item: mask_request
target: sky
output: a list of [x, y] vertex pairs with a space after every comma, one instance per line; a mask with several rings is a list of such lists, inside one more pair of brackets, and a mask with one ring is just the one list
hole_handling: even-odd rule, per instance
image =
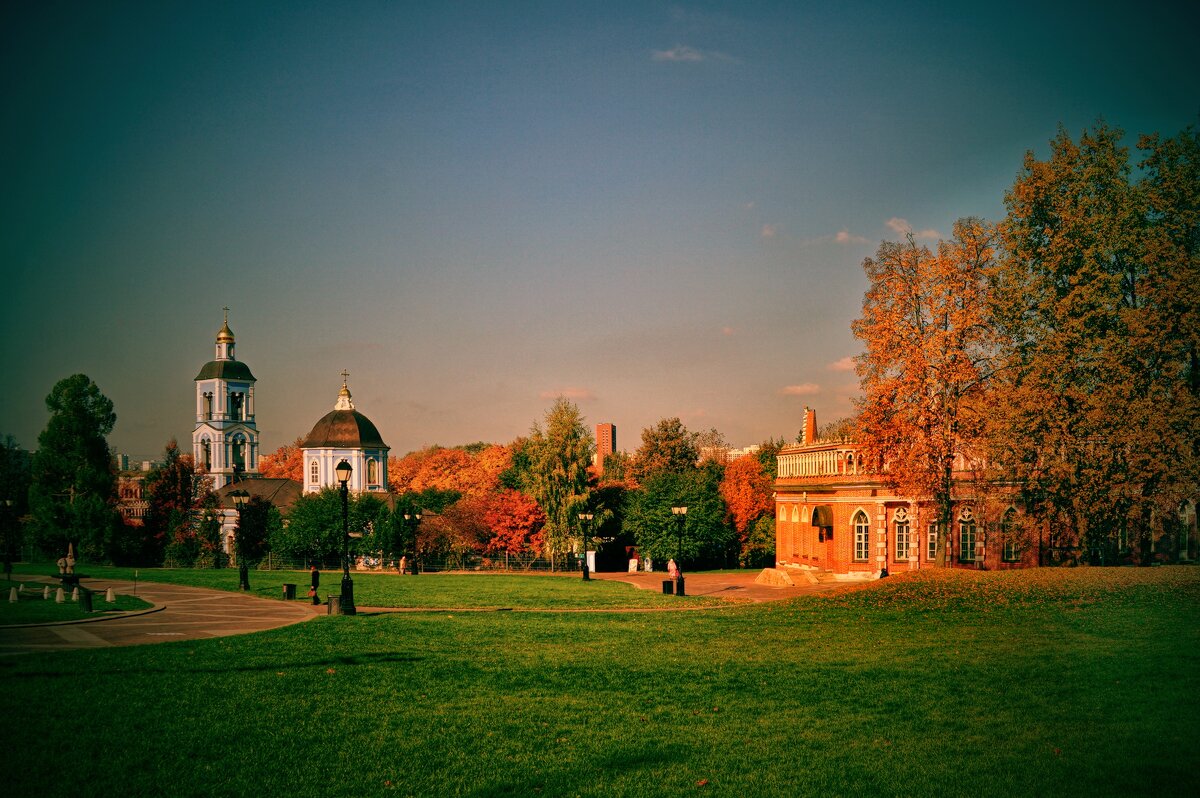
[[853, 412], [857, 344], [850, 331], [866, 288], [861, 261], [908, 231], [931, 246], [965, 215], [998, 220], [1027, 150], [1045, 158], [1060, 124], [1075, 137], [1101, 119], [1128, 132], [1175, 134], [1200, 120], [1200, 81], [1195, 80], [1195, 13], [1184, 3], [545, 2], [10, 2], [0, 10], [0, 159], [5, 187], [0, 194], [0, 433], [31, 449], [48, 418], [44, 400], [57, 380], [82, 371], [114, 402], [117, 420], [109, 445], [138, 459], [156, 456], [170, 438], [191, 441], [196, 373], [211, 358], [226, 305], [239, 356], [257, 376], [256, 409], [263, 453], [305, 435], [335, 402], [345, 368], [357, 408], [375, 423], [396, 456], [427, 445], [509, 441], [529, 431], [560, 394], [578, 405], [588, 424], [615, 423], [619, 449], [636, 450], [642, 429], [677, 415], [690, 430], [718, 429], [734, 447], [798, 434], [805, 405], [824, 423]]

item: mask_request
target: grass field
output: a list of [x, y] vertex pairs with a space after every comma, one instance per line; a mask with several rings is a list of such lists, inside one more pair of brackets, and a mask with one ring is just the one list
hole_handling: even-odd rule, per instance
[[[358, 617], [327, 616], [272, 632], [202, 641], [5, 658], [0, 665], [0, 750], [6, 751], [5, 793], [15, 795], [721, 795], [1194, 795], [1200, 793], [1200, 568], [1041, 570], [999, 573], [919, 572], [849, 591], [711, 612], [677, 613], [411, 613]], [[539, 591], [544, 580], [533, 578], [512, 588]]]
[[[55, 588], [51, 588], [50, 599], [43, 598], [43, 584], [18, 578], [11, 581], [0, 579], [0, 626], [36, 623], [70, 622], [118, 613], [150, 608], [150, 604], [135, 597], [117, 594], [113, 603], [106, 602], [104, 593], [94, 593], [93, 598], [93, 610], [90, 614], [83, 611], [80, 604], [69, 600], [59, 605], [55, 600]], [[9, 601], [11, 587], [19, 587], [23, 582], [25, 590], [18, 593], [18, 601], [14, 603]]]
[[[437, 573], [414, 577], [381, 572], [353, 572], [356, 604], [361, 607], [620, 609], [647, 608], [677, 608], [681, 599], [613, 582], [594, 579], [582, 590], [579, 576], [484, 573], [476, 574]], [[197, 570], [193, 569], [138, 569], [135, 576], [142, 581], [154, 581], [238, 592], [238, 574], [236, 569]], [[250, 571], [251, 595], [280, 600], [284, 583], [296, 584], [296, 600], [307, 602], [310, 573], [295, 571]], [[84, 570], [91, 578], [133, 581], [135, 569], [88, 565]], [[321, 576], [320, 598], [340, 592], [341, 571], [324, 571]], [[709, 605], [723, 603], [720, 599], [705, 597], [685, 597], [688, 605]], [[50, 574], [54, 566], [26, 567], [27, 572]]]

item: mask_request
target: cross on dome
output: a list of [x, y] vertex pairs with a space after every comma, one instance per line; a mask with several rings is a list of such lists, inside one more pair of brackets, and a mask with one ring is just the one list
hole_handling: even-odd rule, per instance
[[349, 372], [344, 370], [340, 373], [343, 378], [343, 384], [339, 393], [337, 401], [335, 405], [335, 410], [354, 410], [354, 407], [349, 389], [347, 383]]

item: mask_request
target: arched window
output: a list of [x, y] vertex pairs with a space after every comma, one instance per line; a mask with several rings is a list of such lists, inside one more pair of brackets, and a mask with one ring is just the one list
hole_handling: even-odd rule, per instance
[[938, 532], [938, 526], [936, 522], [928, 524], [927, 535], [927, 562], [935, 562], [937, 558]]
[[201, 463], [204, 469], [211, 470], [211, 442], [207, 437], [201, 440]]
[[859, 509], [852, 518], [852, 526], [854, 537], [854, 559], [858, 561], [867, 561], [869, 553], [869, 539], [870, 525], [868, 515]]
[[313, 460], [310, 464], [309, 480], [312, 485], [319, 484], [319, 466], [317, 461]]
[[246, 443], [244, 435], [238, 434], [233, 438], [231, 454], [232, 458], [232, 464], [235, 469], [244, 469], [246, 462]]
[[1021, 547], [1016, 526], [1016, 509], [1009, 507], [1003, 515], [1000, 526], [1000, 531], [1002, 543], [1002, 556], [1005, 562], [1014, 562], [1020, 560]]
[[375, 486], [379, 485], [378, 468], [378, 462], [373, 458], [367, 460], [367, 481], [368, 485]]
[[896, 511], [894, 518], [895, 532], [895, 559], [898, 561], [909, 559], [910, 540], [910, 523], [906, 508], [902, 507]]
[[971, 508], [964, 508], [960, 513], [958, 518], [960, 539], [959, 544], [959, 561], [965, 563], [975, 562], [976, 557], [977, 527]]

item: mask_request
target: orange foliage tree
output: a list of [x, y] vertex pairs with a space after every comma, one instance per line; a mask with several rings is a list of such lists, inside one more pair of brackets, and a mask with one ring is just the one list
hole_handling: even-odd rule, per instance
[[720, 492], [725, 502], [727, 511], [743, 544], [752, 523], [773, 509], [773, 487], [771, 478], [766, 472], [761, 462], [753, 455], [745, 455], [728, 464], [720, 484]]
[[488, 503], [483, 512], [483, 519], [491, 531], [492, 536], [486, 548], [487, 553], [521, 554], [540, 551], [542, 545], [541, 532], [546, 520], [545, 514], [533, 499], [518, 491], [510, 489], [504, 489], [488, 497]]
[[[949, 530], [956, 456], [968, 457], [981, 438], [983, 418], [980, 412], [997, 359], [998, 337], [991, 319], [990, 282], [995, 271], [994, 228], [980, 219], [959, 219], [952, 240], [939, 242], [937, 254], [917, 245], [910, 234], [908, 243], [882, 242], [875, 258], [866, 259], [863, 265], [870, 282], [860, 318], [853, 322], [852, 331], [863, 343], [866, 351], [855, 360], [864, 396], [859, 401], [859, 430], [868, 464], [882, 471], [885, 481], [903, 495], [935, 503], [939, 528]], [[938, 562], [945, 564], [947, 534], [938, 535]]]
[[454, 491], [465, 496], [480, 496], [495, 490], [499, 481], [499, 475], [507, 466], [505, 458], [506, 447], [496, 446], [488, 447], [475, 456], [461, 448], [444, 448], [435, 446], [408, 454], [403, 458], [389, 460], [389, 485], [394, 492], [401, 494], [427, 490]]
[[293, 442], [280, 447], [272, 453], [262, 455], [259, 459], [259, 471], [264, 478], [290, 479], [303, 484], [304, 476], [304, 464], [301, 446], [303, 442], [303, 438], [298, 438]]

